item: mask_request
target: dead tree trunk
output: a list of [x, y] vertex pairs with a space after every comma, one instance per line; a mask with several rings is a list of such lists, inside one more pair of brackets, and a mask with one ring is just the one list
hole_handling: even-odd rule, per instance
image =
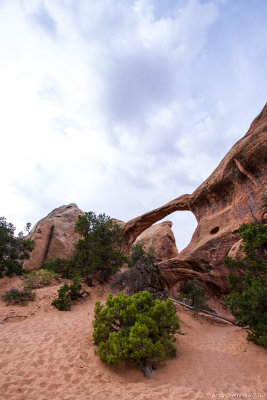
[[[237, 326], [239, 326], [237, 322], [235, 321], [220, 315], [209, 311], [203, 310], [199, 310], [199, 312], [205, 313], [212, 316], [216, 317], [216, 318], [224, 320], [229, 322]], [[194, 307], [188, 305], [178, 300], [177, 300], [170, 298], [172, 301], [177, 303], [191, 310], [195, 311]]]

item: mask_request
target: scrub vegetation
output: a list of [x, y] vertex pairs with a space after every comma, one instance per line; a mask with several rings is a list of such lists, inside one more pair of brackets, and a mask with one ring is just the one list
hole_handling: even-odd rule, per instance
[[[32, 240], [23, 238], [23, 232], [20, 232], [16, 238], [14, 233], [16, 229], [12, 223], [8, 223], [5, 217], [0, 217], [0, 278], [5, 276], [20, 275], [24, 272], [23, 269], [23, 262], [27, 259], [29, 259], [29, 254], [33, 249], [34, 245]], [[26, 230], [28, 230], [30, 226], [29, 222], [26, 226]]]
[[146, 291], [129, 296], [120, 292], [115, 298], [110, 293], [104, 306], [100, 302], [96, 302], [95, 309], [95, 318], [93, 323], [94, 329], [93, 339], [98, 348], [97, 352], [101, 360], [110, 365], [118, 365], [122, 363], [128, 362], [142, 367], [146, 376], [150, 377], [151, 372], [156, 363], [164, 360], [169, 356], [175, 356], [176, 349], [173, 343], [175, 340], [175, 334], [179, 328], [179, 321], [175, 312], [175, 308], [171, 300], [164, 301], [157, 299], [154, 300], [152, 294]]
[[[230, 288], [231, 292], [225, 299], [224, 306], [229, 309], [241, 326], [245, 326], [248, 333], [248, 339], [259, 345], [267, 347], [267, 225], [264, 217], [267, 212], [267, 195], [263, 199], [264, 203], [262, 216], [260, 221], [256, 220], [249, 224], [242, 224], [239, 229], [240, 234], [243, 241], [243, 251], [245, 255], [244, 259], [237, 261], [227, 257], [225, 261], [233, 271], [230, 275]], [[236, 275], [235, 273], [237, 269], [243, 273]]]

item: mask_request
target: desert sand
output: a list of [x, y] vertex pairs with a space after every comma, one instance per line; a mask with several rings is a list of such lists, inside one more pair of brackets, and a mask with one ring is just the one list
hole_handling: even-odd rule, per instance
[[[177, 357], [161, 364], [153, 373], [152, 379], [146, 379], [138, 368], [111, 368], [103, 364], [95, 353], [95, 347], [92, 340], [94, 307], [95, 301], [100, 300], [104, 302], [108, 292], [107, 286], [98, 286], [89, 289], [90, 296], [73, 306], [70, 312], [61, 312], [51, 307], [51, 302], [56, 296], [57, 291], [61, 284], [58, 282], [48, 287], [35, 290], [37, 294], [36, 300], [24, 307], [7, 305], [0, 300], [0, 322], [1, 347], [0, 370], [0, 398], [7, 400], [107, 400], [115, 399], [158, 400], [244, 398], [267, 398], [267, 357], [264, 349], [246, 341], [246, 332], [237, 326], [213, 320], [201, 315], [196, 316], [189, 310], [177, 308], [181, 324], [181, 334], [177, 334]], [[21, 284], [20, 277], [0, 279], [0, 294]], [[27, 316], [27, 318], [19, 317], [3, 319], [14, 316]]]

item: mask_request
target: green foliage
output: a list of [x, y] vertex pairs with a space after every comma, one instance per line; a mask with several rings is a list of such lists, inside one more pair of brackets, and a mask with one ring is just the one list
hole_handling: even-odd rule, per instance
[[117, 271], [127, 259], [122, 251], [123, 237], [123, 230], [119, 225], [104, 214], [97, 215], [91, 211], [81, 216], [79, 216], [74, 230], [79, 233], [82, 237], [76, 245], [76, 249], [72, 257], [68, 259], [62, 259], [58, 258], [49, 260], [43, 263], [40, 268], [50, 270], [56, 272], [63, 278], [70, 279], [77, 275], [84, 277], [86, 282], [91, 286], [92, 276], [96, 276], [101, 283], [108, 275]]
[[71, 308], [71, 301], [74, 301], [79, 299], [83, 296], [84, 292], [83, 290], [82, 292], [82, 285], [81, 285], [79, 276], [75, 276], [72, 280], [72, 282], [70, 285], [66, 283], [58, 290], [58, 298], [54, 300], [51, 304], [56, 308], [61, 311], [69, 311]]
[[245, 223], [240, 226], [239, 230], [241, 237], [243, 241], [243, 245], [242, 249], [246, 255], [246, 259], [254, 260], [261, 259], [266, 251], [267, 243], [267, 225], [256, 222], [254, 222], [249, 224]]
[[152, 247], [147, 251], [144, 250], [144, 243], [139, 241], [136, 245], [132, 246], [130, 252], [129, 267], [135, 266], [140, 262], [144, 261], [145, 260], [148, 262], [155, 263], [155, 258], [154, 251]]
[[0, 217], [0, 278], [7, 276], [11, 276], [14, 274], [18, 275], [22, 274], [23, 270], [23, 261], [29, 258], [29, 253], [33, 248], [33, 242], [29, 239], [23, 239], [21, 231], [18, 238], [14, 236], [15, 228], [12, 223], [7, 223], [5, 217]]
[[24, 288], [27, 289], [31, 289], [40, 288], [49, 285], [52, 281], [54, 279], [59, 277], [60, 276], [52, 271], [51, 271], [44, 269], [38, 269], [40, 270], [35, 270], [27, 272], [23, 277], [24, 284]]
[[16, 288], [12, 288], [11, 290], [5, 292], [1, 297], [9, 306], [9, 304], [18, 305], [26, 305], [29, 301], [33, 301], [35, 298], [35, 293], [30, 290], [21, 290]]
[[180, 294], [179, 298], [181, 299], [185, 298], [189, 300], [190, 301], [190, 305], [196, 310], [194, 311], [204, 310], [208, 310], [209, 308], [206, 303], [207, 300], [205, 296], [205, 289], [196, 282], [197, 281], [191, 280], [185, 280], [180, 286]]
[[[239, 268], [243, 273], [240, 275], [230, 274], [229, 278], [230, 282], [230, 294], [225, 299], [224, 306], [230, 310], [240, 324], [247, 327], [248, 335], [248, 339], [257, 344], [267, 347], [267, 254], [267, 225], [255, 221], [250, 224], [242, 224], [239, 229], [243, 243], [243, 250], [246, 256], [243, 260], [235, 261], [228, 258], [225, 260], [227, 265], [230, 263], [232, 269]], [[265, 202], [263, 208], [267, 209], [267, 198], [265, 195], [264, 200]]]
[[78, 270], [82, 277], [98, 273], [99, 280], [102, 281], [110, 274], [116, 272], [121, 265], [127, 260], [122, 251], [123, 237], [123, 229], [109, 217], [104, 214], [100, 214], [97, 216], [92, 212], [87, 212], [85, 215], [79, 216], [76, 225], [75, 231], [81, 234], [83, 237], [76, 245], [76, 251], [73, 258], [73, 263]]
[[26, 222], [26, 226], [24, 228], [25, 232], [29, 233], [30, 231], [31, 225], [32, 224], [28, 222], [27, 224]]
[[70, 285], [66, 284], [64, 284], [58, 291], [58, 298], [54, 300], [53, 301], [51, 304], [60, 311], [69, 311], [71, 308], [71, 304], [69, 292], [70, 290]]
[[81, 281], [79, 276], [75, 276], [72, 280], [72, 284], [69, 287], [69, 295], [71, 300], [73, 301], [77, 300], [81, 298], [83, 294], [82, 289]]
[[146, 366], [147, 364], [163, 360], [168, 356], [174, 356], [177, 350], [173, 344], [175, 340], [174, 335], [179, 328], [179, 323], [177, 315], [175, 313], [175, 308], [170, 298], [165, 302], [158, 299], [154, 300], [152, 296], [147, 290], [133, 295], [129, 297], [125, 294], [121, 293], [114, 298], [110, 293], [104, 306], [100, 302], [96, 302], [95, 307], [95, 318], [93, 322], [94, 330], [93, 338], [96, 345], [98, 345], [98, 353], [101, 360], [111, 365], [117, 365], [123, 362], [128, 361], [134, 364]]
[[66, 279], [71, 279], [76, 275], [78, 274], [78, 267], [75, 268], [74, 262], [73, 259], [67, 259], [58, 258], [54, 259], [51, 259], [43, 263], [40, 267], [40, 269], [43, 269], [51, 271]]
[[144, 248], [144, 244], [141, 242], [140, 242], [135, 245], [131, 247], [130, 254], [129, 266], [131, 267], [132, 266], [137, 262], [139, 261], [139, 259], [143, 257], [145, 253]]

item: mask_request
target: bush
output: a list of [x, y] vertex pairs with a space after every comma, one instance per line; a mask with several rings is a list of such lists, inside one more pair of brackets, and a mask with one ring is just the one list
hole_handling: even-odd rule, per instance
[[58, 298], [54, 300], [51, 304], [60, 311], [69, 311], [71, 308], [71, 304], [69, 292], [70, 290], [70, 285], [66, 284], [64, 284], [58, 291]]
[[30, 301], [34, 301], [36, 294], [30, 290], [22, 290], [14, 288], [10, 290], [5, 292], [5, 294], [1, 296], [3, 300], [7, 303], [7, 305], [11, 304], [16, 305], [25, 305]]
[[205, 296], [205, 289], [196, 282], [197, 281], [191, 280], [185, 280], [180, 286], [180, 292], [179, 299], [181, 299], [185, 298], [189, 301], [189, 305], [193, 307], [195, 311], [206, 310], [211, 309], [207, 306], [206, 302], [207, 300]]
[[27, 272], [23, 277], [24, 284], [24, 288], [27, 289], [31, 289], [40, 288], [49, 285], [52, 281], [54, 279], [59, 277], [60, 276], [52, 271], [51, 271], [44, 269], [38, 269], [40, 270], [35, 270]]
[[129, 267], [135, 266], [139, 262], [144, 260], [149, 261], [154, 264], [156, 259], [155, 258], [154, 250], [151, 246], [148, 251], [145, 251], [143, 242], [138, 242], [137, 244], [131, 247], [130, 254], [130, 258], [128, 262], [129, 263]]
[[71, 301], [77, 300], [83, 297], [84, 292], [86, 291], [81, 291], [82, 287], [79, 276], [75, 276], [72, 280], [72, 284], [68, 285], [70, 284], [65, 283], [58, 291], [58, 298], [54, 300], [51, 304], [56, 308], [61, 311], [69, 311], [71, 308]]
[[103, 282], [108, 275], [117, 271], [127, 259], [126, 258], [122, 251], [123, 239], [123, 229], [109, 217], [104, 214], [100, 214], [97, 216], [92, 212], [87, 212], [85, 215], [79, 216], [74, 230], [84, 237], [76, 243], [76, 250], [72, 260], [75, 267], [79, 272], [81, 276], [87, 277], [92, 274], [97, 274], [99, 281]]
[[20, 232], [18, 237], [14, 237], [15, 228], [12, 223], [7, 223], [5, 217], [0, 217], [0, 278], [7, 276], [12, 276], [13, 274], [20, 275], [23, 273], [23, 261], [29, 258], [29, 252], [33, 250], [33, 241], [29, 239], [24, 239], [22, 236], [22, 232]]
[[[229, 278], [230, 282], [230, 294], [224, 299], [224, 307], [229, 309], [241, 326], [245, 326], [248, 333], [248, 339], [259, 345], [267, 347], [267, 256], [266, 252], [267, 242], [267, 225], [256, 220], [249, 224], [242, 224], [239, 229], [240, 234], [243, 241], [243, 250], [245, 254], [245, 259], [236, 261], [226, 258], [225, 261], [233, 270], [237, 268], [242, 271], [241, 275], [230, 274]], [[267, 197], [265, 197], [263, 207], [265, 210], [263, 214], [266, 214], [267, 206]]]
[[63, 278], [68, 279], [72, 279], [78, 273], [78, 269], [76, 267], [76, 270], [72, 259], [65, 259], [57, 258], [55, 259], [51, 259], [41, 264], [40, 269], [52, 271], [57, 274]]
[[75, 229], [83, 238], [79, 240], [75, 247], [77, 247], [73, 255], [70, 259], [52, 259], [42, 264], [41, 267], [55, 272], [67, 279], [71, 279], [77, 275], [85, 278], [85, 282], [90, 286], [92, 285], [92, 276], [97, 277], [100, 282], [103, 282], [108, 275], [117, 271], [127, 259], [122, 251], [123, 239], [123, 230], [119, 225], [104, 214], [97, 215], [92, 212], [88, 212], [83, 215], [78, 217]]
[[110, 365], [117, 365], [127, 361], [146, 368], [156, 362], [164, 360], [168, 356], [174, 356], [177, 350], [173, 344], [175, 340], [174, 334], [179, 328], [179, 323], [177, 315], [175, 313], [175, 308], [170, 298], [165, 302], [158, 299], [154, 300], [152, 296], [147, 290], [133, 295], [129, 297], [125, 294], [121, 293], [114, 298], [110, 293], [104, 306], [100, 302], [96, 302], [95, 307], [95, 318], [93, 322], [94, 330], [93, 336], [94, 342], [98, 347], [98, 353], [102, 361]]
[[155, 297], [159, 297], [164, 299], [168, 298], [167, 297], [164, 290], [163, 283], [160, 273], [159, 269], [155, 263], [155, 258], [152, 249], [147, 253], [144, 250], [144, 246], [142, 243], [138, 243], [138, 244], [132, 247], [130, 254], [131, 256], [129, 262], [129, 269], [123, 272], [116, 276], [112, 284], [112, 290], [126, 290], [127, 294], [129, 295], [146, 290], [153, 294]]

